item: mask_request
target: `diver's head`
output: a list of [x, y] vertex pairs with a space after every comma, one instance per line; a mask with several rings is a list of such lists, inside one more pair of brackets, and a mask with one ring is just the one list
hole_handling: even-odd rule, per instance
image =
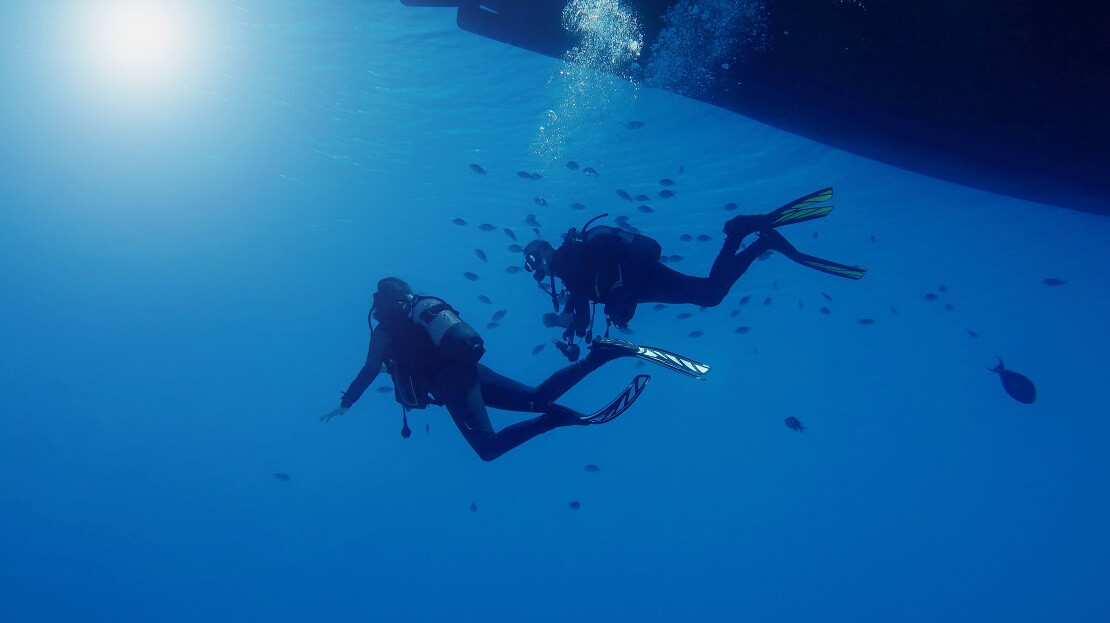
[[379, 281], [377, 289], [373, 296], [374, 317], [380, 322], [396, 317], [404, 313], [412, 295], [412, 291], [409, 285], [401, 279], [394, 277], [387, 277]]
[[533, 277], [537, 282], [541, 282], [549, 276], [550, 269], [549, 265], [554, 253], [554, 249], [548, 242], [538, 239], [530, 242], [523, 250], [525, 261], [524, 267], [526, 271], [533, 273]]

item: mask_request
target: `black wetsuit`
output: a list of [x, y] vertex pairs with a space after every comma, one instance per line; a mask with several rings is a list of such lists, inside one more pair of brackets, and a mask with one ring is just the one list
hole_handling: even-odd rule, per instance
[[579, 336], [584, 336], [591, 323], [590, 303], [603, 303], [605, 315], [619, 326], [625, 326], [633, 316], [638, 303], [650, 302], [700, 305], [710, 307], [720, 304], [731, 288], [757, 257], [770, 247], [760, 239], [738, 253], [743, 236], [731, 236], [726, 239], [707, 277], [695, 277], [675, 271], [659, 261], [658, 244], [646, 237], [635, 235], [608, 227], [597, 227], [588, 231], [585, 240], [569, 240], [556, 250], [551, 262], [551, 271], [563, 281], [569, 296], [564, 310], [573, 314], [570, 328]]
[[[443, 361], [425, 333], [408, 320], [398, 320], [373, 332], [365, 365], [343, 395], [341, 406], [348, 408], [358, 400], [387, 362], [394, 366], [395, 372], [408, 376], [419, 394], [430, 393], [434, 403], [445, 406], [462, 434], [483, 461], [491, 461], [538, 435], [558, 427], [582, 423], [580, 414], [553, 402], [609, 359], [601, 356], [590, 356], [557, 371], [536, 387], [528, 386], [494, 372], [485, 365]], [[486, 406], [511, 411], [544, 414], [512, 425], [494, 432]]]

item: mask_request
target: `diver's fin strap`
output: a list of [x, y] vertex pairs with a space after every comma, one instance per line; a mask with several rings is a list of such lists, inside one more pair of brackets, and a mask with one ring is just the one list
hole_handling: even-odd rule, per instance
[[648, 361], [690, 377], [701, 380], [705, 380], [705, 376], [710, 370], [710, 366], [681, 355], [662, 349], [650, 346], [637, 345], [636, 357]]
[[809, 221], [826, 216], [832, 211], [833, 206], [824, 206], [810, 207], [831, 199], [833, 195], [833, 189], [828, 187], [795, 200], [767, 214], [769, 228]]
[[866, 274], [867, 269], [862, 267], [846, 265], [802, 253], [795, 250], [794, 251], [782, 253], [791, 260], [815, 270], [836, 276], [856, 280], [860, 279]]
[[645, 388], [650, 376], [645, 374], [636, 376], [624, 390], [624, 391], [603, 408], [590, 415], [583, 417], [583, 421], [593, 424], [601, 424], [611, 421], [625, 412], [638, 398]]

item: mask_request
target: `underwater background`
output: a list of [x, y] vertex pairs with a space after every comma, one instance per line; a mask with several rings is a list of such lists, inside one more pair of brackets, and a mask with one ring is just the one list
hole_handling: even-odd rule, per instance
[[[205, 38], [188, 73], [153, 93], [106, 84], [80, 66], [83, 2], [4, 4], [0, 129], [0, 612], [6, 621], [603, 621], [861, 621], [1103, 621], [1110, 618], [1109, 462], [1105, 390], [1110, 219], [1019, 200], [923, 177], [829, 148], [689, 99], [459, 32], [449, 12], [416, 10], [393, 2], [258, 0], [188, 3]], [[588, 411], [604, 403], [639, 371], [654, 377], [636, 406], [611, 425], [549, 432], [490, 464], [478, 460], [441, 408], [413, 413], [407, 441], [384, 375], [346, 416], [320, 424], [365, 360], [369, 298], [378, 279], [392, 274], [453, 303], [487, 340], [484, 364], [531, 384], [565, 363], [538, 319], [551, 305], [506, 246], [535, 237], [524, 219], [534, 214], [548, 240], [602, 212], [624, 216], [680, 260], [671, 267], [704, 276], [719, 248], [726, 203], [759, 214], [826, 185], [837, 189], [831, 217], [783, 230], [802, 251], [870, 268], [861, 282], [837, 279], [777, 257], [755, 263], [718, 308], [640, 306], [630, 339], [678, 351], [714, 365], [706, 382], [619, 360], [568, 393], [565, 404]], [[999, 360], [1037, 383], [1037, 402], [1024, 406], [1007, 395], [991, 368]], [[656, 196], [661, 178], [674, 179], [676, 197], [650, 200], [650, 214], [614, 194], [615, 188]], [[515, 414], [490, 411], [497, 428], [515, 421]], [[596, 178], [564, 166], [570, 159], [598, 171]], [[783, 425], [788, 416], [806, 424], [802, 435]], [[497, 310], [508, 310], [498, 328], [485, 328]]]

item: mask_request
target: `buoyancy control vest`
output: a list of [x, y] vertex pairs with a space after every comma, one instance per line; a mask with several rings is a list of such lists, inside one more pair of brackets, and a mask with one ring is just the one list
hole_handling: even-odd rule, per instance
[[409, 303], [409, 317], [413, 323], [425, 331], [435, 348], [438, 356], [449, 362], [474, 364], [478, 362], [485, 353], [484, 342], [480, 335], [467, 323], [461, 319], [457, 311], [441, 299], [429, 296], [411, 296]]

